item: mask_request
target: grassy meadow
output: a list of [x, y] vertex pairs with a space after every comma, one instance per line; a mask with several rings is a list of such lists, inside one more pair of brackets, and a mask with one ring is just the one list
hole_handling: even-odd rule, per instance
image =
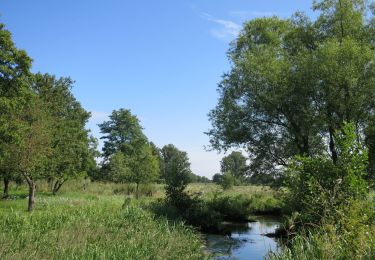
[[[179, 221], [170, 221], [153, 213], [148, 209], [147, 205], [165, 196], [163, 185], [144, 185], [139, 189], [143, 195], [139, 200], [133, 199], [134, 186], [126, 184], [98, 183], [90, 183], [83, 181], [71, 181], [62, 187], [60, 192], [54, 196], [49, 192], [47, 183], [43, 182], [38, 183], [38, 190], [35, 210], [31, 213], [26, 212], [27, 200], [27, 187], [22, 185], [18, 187], [12, 183], [10, 199], [0, 201], [0, 255], [2, 259], [205, 259], [210, 257], [204, 247], [204, 242], [200, 234], [194, 228]], [[257, 201], [269, 202], [274, 195], [272, 190], [266, 187], [246, 186], [235, 187], [231, 190], [222, 192], [219, 186], [211, 184], [190, 184], [187, 189], [190, 194], [198, 194], [205, 199], [209, 199], [216, 195], [235, 197], [241, 194], [251, 197], [258, 197]]]

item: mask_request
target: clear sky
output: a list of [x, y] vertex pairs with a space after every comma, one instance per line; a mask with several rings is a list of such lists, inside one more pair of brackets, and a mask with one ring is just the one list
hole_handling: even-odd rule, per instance
[[105, 120], [113, 109], [128, 108], [139, 118], [148, 138], [160, 147], [171, 142], [180, 149], [188, 152], [193, 170], [196, 174], [210, 177], [219, 170], [219, 163], [223, 154], [205, 151], [204, 146], [209, 144], [208, 137], [203, 133], [211, 127], [206, 114], [216, 105], [218, 95], [215, 91], [223, 73], [229, 70], [230, 66], [226, 54], [230, 41], [236, 37], [244, 21], [258, 17], [277, 15], [283, 17], [288, 17], [297, 10], [310, 13], [311, 0], [149, 0], [0, 0], [0, 19], [12, 33], [17, 47], [25, 49], [33, 59], [33, 71], [54, 74], [58, 76], [69, 76], [76, 81], [73, 91], [76, 97], [88, 111], [93, 112], [88, 127], [98, 139], [100, 135], [97, 124]]

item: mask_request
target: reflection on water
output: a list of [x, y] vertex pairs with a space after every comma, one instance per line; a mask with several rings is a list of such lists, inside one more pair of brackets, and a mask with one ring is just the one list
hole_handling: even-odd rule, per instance
[[245, 223], [224, 223], [225, 235], [206, 234], [207, 246], [208, 250], [215, 255], [215, 259], [253, 259], [255, 260], [264, 258], [270, 250], [276, 251], [278, 246], [277, 242], [274, 238], [270, 238], [263, 235], [269, 233], [273, 233], [280, 223], [277, 219], [266, 217], [258, 217], [257, 222]]

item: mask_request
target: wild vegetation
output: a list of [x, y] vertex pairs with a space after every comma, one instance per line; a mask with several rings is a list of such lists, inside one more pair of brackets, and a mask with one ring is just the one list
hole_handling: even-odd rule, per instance
[[[250, 221], [252, 215], [263, 214], [284, 215], [283, 223], [277, 232], [285, 241], [281, 249], [268, 255], [272, 259], [375, 259], [375, 197], [372, 191], [375, 179], [375, 5], [362, 0], [322, 0], [312, 3], [318, 17], [314, 20], [299, 12], [287, 19], [275, 17], [254, 19], [247, 22], [227, 53], [232, 66], [219, 85], [219, 104], [208, 114], [213, 127], [208, 132], [212, 149], [224, 150], [240, 148], [243, 152], [233, 151], [222, 159], [220, 173], [214, 175], [213, 184], [206, 178], [195, 175], [191, 170], [188, 154], [171, 144], [158, 148], [144, 133], [140, 121], [129, 109], [121, 108], [113, 111], [108, 120], [99, 125], [104, 143], [102, 152], [97, 151], [97, 141], [85, 127], [90, 115], [72, 95], [73, 81], [69, 78], [31, 72], [32, 61], [25, 51], [17, 49], [4, 25], [0, 25], [0, 169], [4, 201], [0, 201], [0, 258], [94, 259], [98, 258], [123, 259], [202, 259], [211, 257], [204, 250], [204, 243], [199, 232], [221, 232], [223, 221]], [[191, 185], [194, 181], [206, 184]]]
[[22, 185], [18, 190], [11, 189], [11, 193], [18, 197], [11, 200], [3, 201], [0, 205], [0, 256], [4, 259], [131, 259], [179, 259], [183, 258], [196, 259], [204, 259], [208, 257], [202, 248], [203, 244], [201, 237], [193, 230], [179, 222], [171, 223], [164, 219], [155, 219], [152, 213], [143, 209], [140, 205], [142, 201], [124, 201], [124, 196], [114, 194], [115, 185], [109, 184], [102, 184], [94, 183], [86, 184], [86, 191], [83, 190], [83, 181], [79, 186], [72, 182], [68, 182], [65, 188], [67, 192], [63, 190], [59, 196], [51, 196], [48, 191], [48, 183], [38, 183], [40, 193], [38, 202], [31, 215], [23, 210], [24, 206], [24, 199], [27, 193], [26, 187]]
[[[275, 178], [285, 189], [285, 224], [279, 231], [287, 236], [290, 243], [274, 258], [307, 259], [370, 259], [374, 257], [374, 203], [368, 199], [370, 186], [374, 184], [373, 173], [373, 158], [374, 154], [373, 139], [375, 81], [374, 4], [359, 0], [323, 0], [313, 2], [313, 9], [319, 14], [313, 21], [303, 13], [297, 13], [287, 20], [276, 17], [256, 19], [247, 22], [237, 38], [232, 44], [228, 54], [233, 67], [224, 76], [218, 90], [220, 97], [217, 107], [210, 112], [212, 128], [208, 133], [213, 148], [218, 150], [239, 147], [249, 152], [250, 159], [249, 170], [254, 174], [266, 174]], [[231, 182], [230, 175], [223, 174], [224, 185]]]

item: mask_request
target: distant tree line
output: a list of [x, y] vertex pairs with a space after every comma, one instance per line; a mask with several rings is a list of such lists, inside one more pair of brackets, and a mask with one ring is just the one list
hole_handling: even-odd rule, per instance
[[233, 151], [228, 155], [223, 157], [220, 163], [220, 173], [213, 174], [212, 180], [213, 182], [221, 185], [225, 188], [229, 188], [234, 185], [244, 185], [248, 184], [259, 185], [271, 185], [275, 184], [275, 179], [272, 175], [266, 174], [260, 174], [257, 172], [252, 172], [250, 167], [247, 162], [248, 158], [239, 151]]
[[149, 141], [143, 132], [143, 129], [137, 117], [130, 112], [132, 111], [125, 109], [113, 110], [108, 120], [99, 125], [101, 132], [103, 135], [104, 145], [102, 151], [103, 160], [100, 169], [91, 176], [94, 180], [109, 181], [119, 183], [135, 183], [137, 197], [140, 184], [153, 183], [157, 182], [164, 183], [169, 177], [170, 167], [178, 167], [177, 164], [182, 163], [186, 163], [190, 167], [185, 167], [186, 174], [183, 175], [188, 177], [187, 182], [209, 182], [208, 178], [203, 177], [193, 174], [191, 170], [187, 153], [179, 150], [172, 144], [166, 145], [160, 149], [153, 142]]

